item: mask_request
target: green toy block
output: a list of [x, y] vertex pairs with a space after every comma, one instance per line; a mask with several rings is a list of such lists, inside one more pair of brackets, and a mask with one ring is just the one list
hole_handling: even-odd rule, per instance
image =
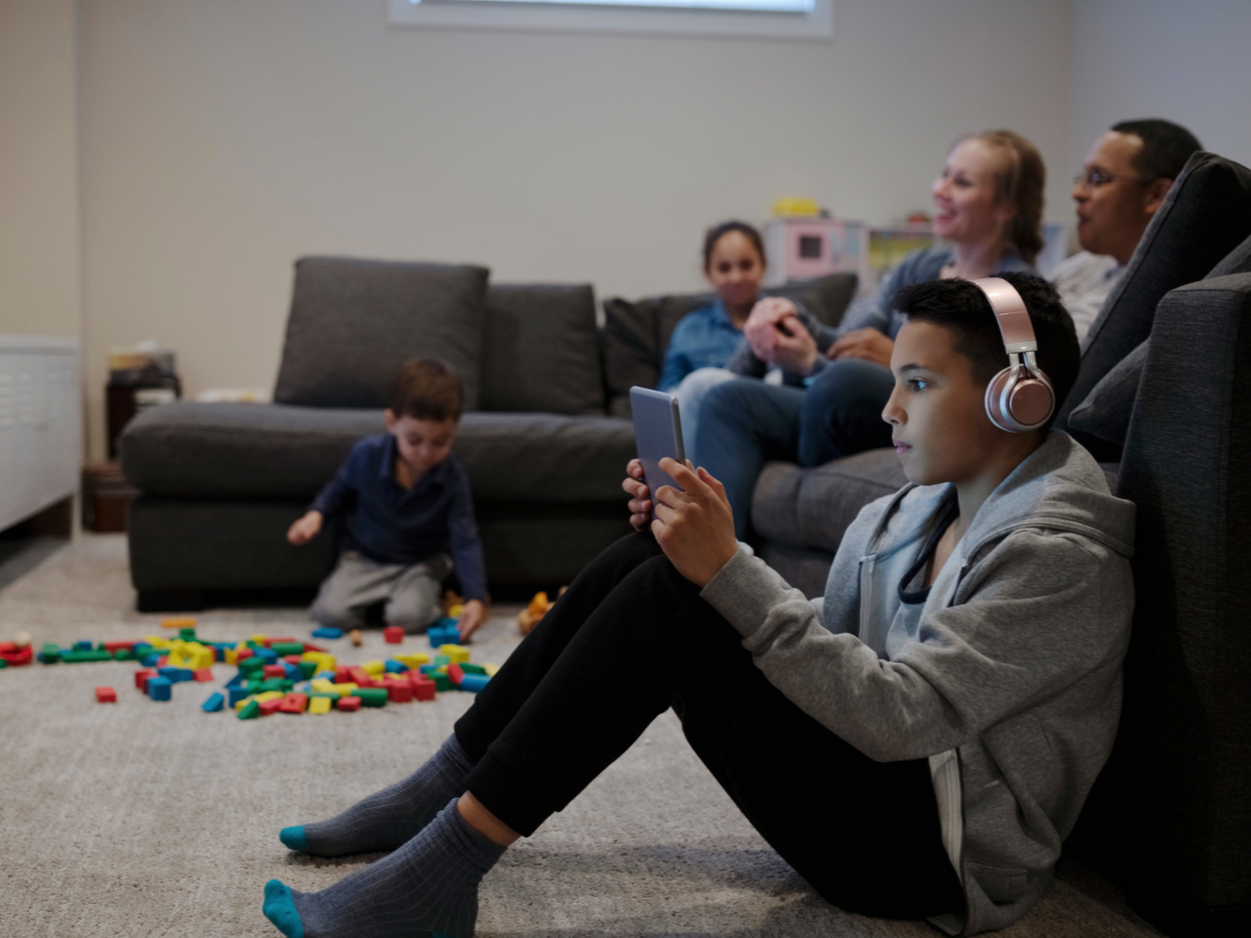
[[0, 671], [8, 667], [9, 667], [8, 662], [2, 658], [0, 658]]
[[79, 663], [112, 660], [112, 656], [108, 651], [92, 649], [93, 650], [72, 650], [62, 654], [62, 661], [69, 663]]
[[310, 699], [320, 697], [327, 697], [334, 701], [338, 700], [340, 696], [337, 692], [315, 691], [311, 691], [308, 695]]
[[259, 704], [255, 699], [249, 701], [238, 713], [238, 719], [245, 720], [254, 719], [258, 718], [260, 711]]
[[264, 663], [260, 658], [254, 657], [250, 657], [239, 662], [238, 667], [246, 676], [250, 677], [263, 671]]
[[446, 655], [440, 654], [435, 657], [431, 663], [436, 667], [445, 666], [451, 663], [451, 659]]
[[194, 627], [187, 627], [179, 629], [179, 640], [186, 642], [197, 642], [196, 631]]
[[448, 691], [452, 689], [452, 684], [450, 679], [446, 673], [436, 673], [428, 675], [434, 681], [437, 691], [442, 692]]
[[311, 680], [318, 670], [318, 663], [315, 661], [301, 661], [298, 667], [305, 680]]
[[55, 643], [45, 643], [41, 652], [39, 653], [38, 658], [42, 663], [49, 664], [54, 664], [60, 662], [62, 653], [59, 645]]
[[304, 651], [303, 643], [295, 642], [290, 643], [284, 642], [279, 642], [271, 645], [271, 650], [280, 657], [283, 657], [294, 654], [302, 654]]
[[461, 669], [465, 674], [475, 674], [484, 675], [487, 673], [484, 667], [480, 665], [467, 662], [463, 662], [459, 664]]
[[134, 660], [135, 656], [134, 652], [129, 648], [119, 648], [113, 655], [114, 660], [121, 661], [125, 661]]
[[250, 695], [260, 693], [264, 690], [264, 681], [257, 679], [247, 680], [245, 686], [248, 694]]
[[358, 688], [352, 695], [360, 698], [362, 706], [369, 707], [382, 707], [387, 703], [388, 695], [388, 691], [384, 688]]

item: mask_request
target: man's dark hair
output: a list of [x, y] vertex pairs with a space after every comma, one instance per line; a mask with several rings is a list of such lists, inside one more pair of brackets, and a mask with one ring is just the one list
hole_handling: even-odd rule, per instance
[[[953, 347], [972, 362], [974, 379], [986, 385], [995, 375], [1010, 364], [994, 310], [984, 292], [967, 280], [945, 279], [921, 283], [900, 290], [893, 299], [894, 308], [906, 314], [910, 321], [926, 321], [950, 329], [954, 334]], [[1080, 348], [1072, 318], [1051, 283], [1037, 276], [1013, 272], [994, 275], [1010, 283], [1020, 295], [1029, 313], [1038, 347], [1035, 357], [1037, 365], [1049, 378], [1056, 393], [1056, 412], [1075, 383], [1079, 366]]]
[[464, 394], [461, 379], [449, 364], [437, 359], [408, 359], [401, 367], [392, 383], [388, 405], [397, 418], [405, 416], [420, 420], [442, 421], [447, 419], [460, 420], [464, 405]]
[[1200, 142], [1191, 132], [1177, 124], [1163, 119], [1141, 119], [1121, 122], [1110, 128], [1113, 132], [1136, 135], [1143, 141], [1143, 147], [1133, 161], [1134, 166], [1146, 181], [1162, 178], [1176, 179], [1192, 154], [1202, 148]]

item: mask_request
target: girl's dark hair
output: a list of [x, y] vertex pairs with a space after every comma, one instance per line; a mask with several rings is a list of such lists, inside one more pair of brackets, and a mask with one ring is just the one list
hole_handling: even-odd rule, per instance
[[1042, 220], [1046, 174], [1044, 162], [1038, 150], [1030, 141], [1010, 130], [992, 130], [963, 137], [956, 141], [956, 145], [970, 139], [979, 140], [999, 150], [1003, 157], [995, 173], [997, 199], [1014, 205], [1017, 212], [1010, 224], [1008, 238], [1025, 261], [1032, 265], [1044, 244], [1042, 233]]
[[404, 362], [392, 383], [389, 399], [389, 408], [397, 418], [408, 417], [420, 420], [460, 420], [464, 406], [464, 394], [461, 379], [451, 366], [442, 360], [430, 358], [414, 359]]
[[747, 237], [759, 255], [763, 266], [767, 266], [767, 258], [762, 237], [756, 228], [748, 223], [736, 220], [730, 220], [708, 229], [705, 235], [703, 250], [703, 269], [706, 273], [710, 266], [713, 249], [719, 240], [725, 235], [732, 232], [738, 232]]
[[[1009, 365], [1009, 359], [994, 311], [984, 292], [967, 280], [945, 279], [926, 282], [904, 288], [894, 297], [893, 306], [912, 320], [927, 321], [951, 330], [955, 336], [953, 347], [972, 362], [974, 376], [979, 383], [988, 384], [995, 374]], [[1045, 279], [1021, 273], [1010, 272], [995, 275], [1007, 281], [1017, 290], [1025, 304], [1033, 326], [1038, 347], [1035, 357], [1038, 367], [1049, 377], [1055, 392], [1057, 413], [1076, 380], [1080, 358], [1080, 348], [1072, 318], [1063, 304], [1055, 287]]]

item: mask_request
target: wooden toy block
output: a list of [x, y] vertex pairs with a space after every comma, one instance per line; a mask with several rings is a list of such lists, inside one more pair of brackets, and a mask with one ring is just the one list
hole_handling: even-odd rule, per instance
[[446, 619], [440, 621], [451, 625], [439, 625], [431, 626], [427, 631], [427, 635], [431, 648], [438, 648], [443, 645], [459, 643], [460, 636], [454, 620]]
[[435, 682], [428, 680], [412, 681], [414, 699], [421, 701], [430, 701], [435, 700], [437, 689]]
[[171, 640], [160, 635], [149, 635], [144, 637], [144, 642], [153, 648], [162, 650], [170, 648]]
[[305, 653], [319, 653], [324, 654], [329, 653], [327, 649], [309, 642], [303, 642], [303, 648]]
[[210, 668], [201, 668], [193, 671], [194, 680], [198, 682], [210, 682], [214, 680], [214, 676]]
[[243, 658], [241, 653], [238, 665], [240, 672], [250, 676], [263, 674], [265, 663], [258, 658], [254, 657]]
[[303, 659], [302, 653], [298, 654], [292, 652], [291, 654], [281, 655], [282, 662], [295, 665], [299, 665]]
[[450, 661], [459, 662], [469, 661], [470, 657], [470, 650], [456, 643], [448, 643], [439, 647], [440, 654], [446, 656]]
[[354, 694], [358, 688], [357, 684], [353, 682], [337, 682], [332, 685], [332, 690], [341, 696], [350, 696]]
[[466, 674], [463, 678], [459, 685], [460, 690], [470, 692], [476, 693], [485, 687], [490, 680], [486, 675]]
[[404, 673], [410, 670], [409, 666], [395, 659], [389, 659], [385, 664], [385, 670], [387, 674], [397, 674]]
[[259, 711], [262, 716], [267, 716], [276, 713], [281, 707], [283, 703], [283, 698], [271, 699], [262, 701], [258, 700]]
[[329, 693], [335, 693], [334, 684], [330, 680], [324, 679], [315, 679], [310, 682], [310, 688], [315, 691], [319, 691]]
[[155, 701], [168, 701], [172, 699], [172, 685], [169, 679], [161, 676], [155, 676], [148, 679], [146, 683], [146, 690], [149, 698]]
[[261, 633], [255, 633], [249, 637], [248, 641], [258, 644], [264, 644], [269, 640], [267, 636]]
[[461, 670], [466, 674], [471, 674], [486, 675], [486, 671], [484, 666], [468, 662], [460, 662]]
[[330, 640], [342, 638], [344, 634], [342, 629], [331, 627], [320, 627], [311, 632], [312, 637]]
[[391, 644], [398, 644], [402, 643], [405, 635], [404, 627], [399, 626], [386, 626], [383, 630], [384, 642]]
[[407, 681], [393, 680], [395, 681], [389, 681], [386, 690], [389, 701], [396, 703], [403, 703], [412, 702], [414, 695], [414, 689], [412, 684]]
[[232, 665], [237, 665], [239, 660], [238, 655], [239, 654], [238, 649], [230, 648], [225, 650], [224, 657], [225, 663]]
[[124, 648], [129, 649], [133, 649], [137, 640], [124, 640], [122, 641], [110, 641], [102, 643], [102, 647], [111, 653], [115, 653], [118, 650]]
[[179, 629], [179, 636], [181, 640], [189, 642], [197, 641], [196, 631], [194, 626], [192, 627], [184, 627]]
[[145, 668], [135, 671], [134, 678], [135, 687], [146, 693], [148, 679], [158, 676], [156, 670]]
[[318, 662], [314, 661], [300, 661], [295, 667], [300, 673], [303, 680], [309, 680], [320, 670]]
[[267, 678], [278, 677], [286, 677], [287, 672], [284, 665], [276, 664], [268, 664], [263, 666], [262, 671], [263, 676]]
[[353, 646], [358, 647], [363, 646], [363, 637], [360, 630], [354, 629], [349, 632], [349, 638]]
[[227, 704], [233, 709], [238, 709], [238, 705], [249, 696], [246, 687], [227, 687]]
[[387, 702], [388, 696], [388, 692], [386, 688], [374, 687], [369, 688], [358, 688], [355, 694], [360, 699], [362, 706], [373, 707], [383, 707]]
[[117, 700], [116, 690], [110, 686], [99, 686], [95, 688], [95, 695], [98, 702], [103, 703], [115, 703]]
[[61, 658], [61, 648], [55, 643], [45, 643], [42, 650], [37, 657], [39, 661], [46, 664], [54, 664], [59, 662]]
[[281, 657], [292, 655], [298, 656], [303, 654], [305, 650], [303, 643], [291, 640], [279, 641], [276, 640], [268, 646], [274, 653]]
[[238, 718], [242, 720], [257, 719], [260, 714], [260, 709], [259, 704], [254, 698], [245, 702], [238, 712]]
[[291, 692], [282, 700], [278, 708], [280, 712], [296, 714], [302, 714], [308, 706], [308, 696], [300, 693]]
[[459, 619], [464, 613], [465, 608], [463, 603], [459, 603], [449, 606], [447, 613], [449, 618]]
[[459, 687], [465, 675], [459, 664], [453, 661], [448, 667], [447, 675], [453, 686]]
[[225, 704], [225, 699], [221, 693], [215, 692], [209, 696], [201, 706], [202, 710], [209, 713], [222, 711]]
[[196, 625], [196, 621], [195, 617], [168, 617], [161, 620], [160, 624], [162, 628], [169, 629], [176, 629], [189, 628], [194, 629]]
[[274, 664], [278, 662], [278, 656], [270, 649], [262, 646], [253, 649], [254, 655], [266, 664]]
[[385, 671], [385, 662], [379, 659], [374, 659], [359, 666], [372, 676], [382, 675]]
[[373, 679], [371, 674], [363, 668], [359, 667], [351, 667], [349, 671], [351, 681], [355, 682], [360, 686], [367, 687], [371, 685]]
[[451, 690], [452, 686], [449, 678], [446, 673], [436, 673], [431, 676], [435, 684], [438, 691], [446, 691]]
[[416, 653], [412, 654], [396, 654], [394, 658], [406, 665], [411, 669], [415, 669], [422, 665], [430, 663], [430, 655], [423, 653]]
[[452, 661], [447, 655], [440, 654], [435, 657], [432, 662], [437, 668], [441, 667], [445, 667]]
[[330, 711], [335, 701], [330, 696], [315, 696], [310, 699], [309, 706], [309, 712], [313, 714], [326, 714]]
[[347, 682], [352, 680], [349, 667], [345, 665], [336, 666], [335, 673], [335, 679], [337, 683]]
[[[34, 651], [31, 645], [20, 646], [16, 643], [8, 643], [8, 650], [0, 650], [0, 660], [4, 661], [6, 665], [14, 667], [28, 665], [34, 660]], [[61, 660], [66, 660], [63, 655]]]
[[337, 709], [349, 712], [359, 711], [362, 702], [360, 698], [355, 696], [341, 697], [337, 703]]
[[127, 661], [134, 660], [136, 656], [132, 650], [127, 648], [120, 648], [112, 653], [114, 660], [121, 661]]

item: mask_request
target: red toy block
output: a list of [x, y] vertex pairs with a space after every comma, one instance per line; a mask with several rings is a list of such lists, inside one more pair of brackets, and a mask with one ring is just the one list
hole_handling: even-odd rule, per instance
[[388, 693], [388, 698], [390, 702], [412, 702], [414, 698], [414, 689], [412, 684], [408, 681], [396, 680], [385, 682]]
[[354, 683], [350, 668], [345, 665], [338, 665], [335, 670], [335, 683]]
[[302, 714], [307, 707], [308, 696], [300, 693], [291, 692], [281, 701], [278, 710], [285, 713]]
[[405, 633], [403, 627], [397, 626], [388, 626], [383, 629], [384, 642], [392, 644], [398, 644], [402, 643]]
[[285, 698], [275, 698], [259, 702], [260, 715], [271, 715], [279, 710], [285, 701]]
[[458, 663], [453, 662], [448, 665], [447, 673], [450, 680], [453, 685], [459, 687], [464, 676], [464, 672]]
[[148, 668], [135, 670], [134, 677], [134, 682], [136, 687], [142, 692], [146, 693], [148, 679], [157, 676], [156, 670]]
[[423, 679], [424, 680], [413, 680], [412, 683], [414, 698], [419, 701], [431, 701], [435, 699], [437, 690], [436, 684], [432, 681]]
[[349, 668], [350, 682], [355, 683], [359, 686], [364, 687], [370, 687], [374, 686], [374, 680], [371, 674], [359, 666]]
[[213, 674], [210, 668], [203, 668], [194, 670], [193, 675], [196, 682], [210, 682], [214, 680]]
[[132, 649], [136, 643], [135, 640], [125, 640], [123, 641], [112, 641], [103, 643], [103, 648], [111, 654], [121, 649]]
[[284, 656], [282, 660], [297, 666], [302, 662], [302, 655], [298, 654], [293, 654], [291, 655]]
[[361, 698], [352, 696], [338, 698], [337, 705], [339, 710], [350, 712], [358, 711], [361, 706]]
[[284, 665], [278, 664], [263, 665], [263, 676], [266, 678], [277, 677], [282, 678], [286, 677], [286, 669]]
[[312, 643], [304, 642], [303, 645], [305, 653], [311, 652], [324, 653], [328, 650]]
[[117, 697], [115, 689], [109, 686], [100, 686], [95, 688], [95, 694], [98, 702], [103, 703], [116, 703]]
[[158, 667], [163, 667], [168, 665], [168, 654], [165, 654], [158, 657], [158, 661], [157, 663]]
[[0, 648], [0, 656], [9, 666], [17, 666], [28, 665], [32, 662], [34, 654], [33, 646], [26, 645], [19, 648], [13, 643], [1, 643]]
[[236, 653], [237, 657], [236, 660], [240, 663], [249, 658], [253, 657], [255, 653], [253, 649], [249, 647], [243, 647], [245, 648], [238, 649]]

